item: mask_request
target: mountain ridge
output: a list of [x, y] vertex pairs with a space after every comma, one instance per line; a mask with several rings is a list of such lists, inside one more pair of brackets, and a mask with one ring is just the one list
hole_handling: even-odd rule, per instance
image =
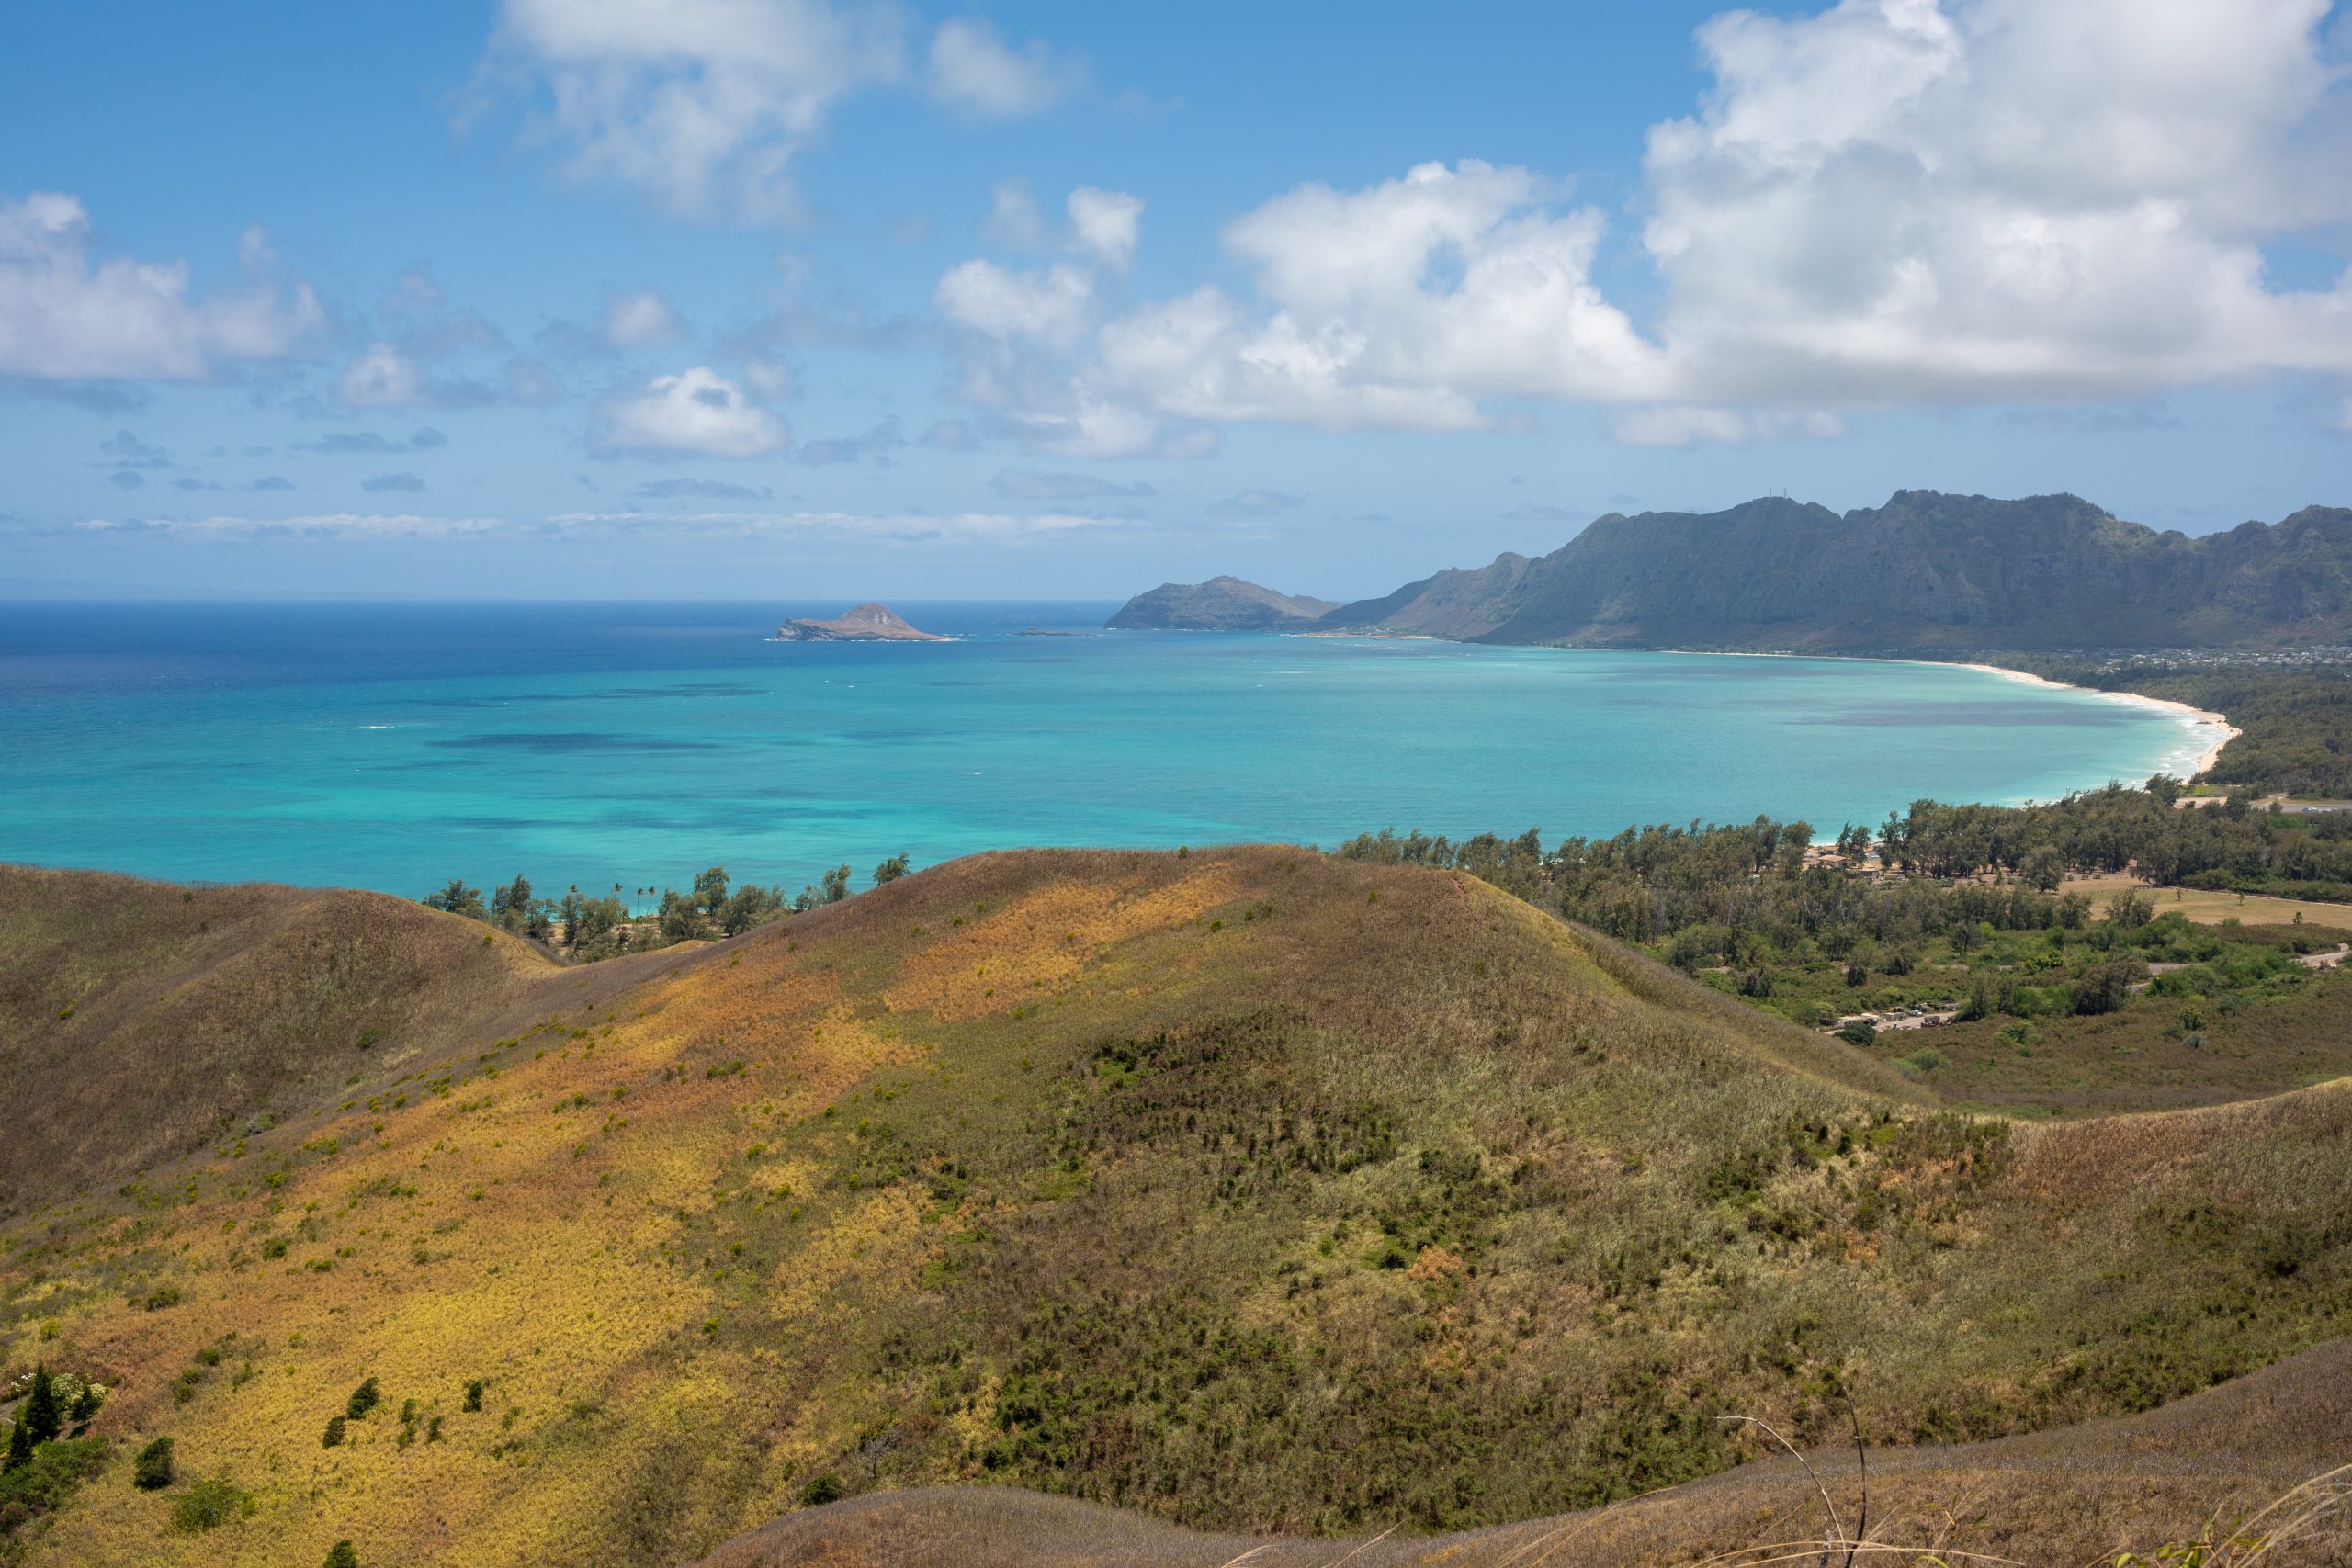
[[1905, 489], [1881, 506], [1838, 513], [1783, 497], [1762, 497], [1714, 513], [1606, 513], [1552, 553], [1532, 558], [1507, 552], [1485, 568], [1443, 570], [1385, 596], [1346, 604], [1320, 618], [1315, 630], [1428, 636], [1487, 643], [1812, 651], [1999, 651], [2134, 647], [2245, 647], [2352, 641], [2352, 510], [2310, 505], [2272, 525], [2255, 521], [2198, 538], [2127, 521], [2066, 492], [2012, 500]]
[[1223, 574], [1197, 584], [1168, 583], [1133, 597], [1105, 622], [1105, 629], [1256, 630], [1298, 629], [1343, 606], [1338, 602], [1300, 595], [1288, 595], [1234, 576]]

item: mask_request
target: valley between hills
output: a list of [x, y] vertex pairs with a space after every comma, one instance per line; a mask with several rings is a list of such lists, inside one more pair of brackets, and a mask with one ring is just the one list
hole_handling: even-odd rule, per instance
[[[32, 1563], [310, 1563], [348, 1540], [364, 1563], [1335, 1563], [1768, 1561], [1837, 1527], [1924, 1561], [2077, 1563], [2194, 1542], [2268, 1505], [2266, 1563], [2338, 1562], [2347, 1544], [2294, 1488], [2352, 1454], [2352, 1079], [2156, 1112], [2020, 1121], [1963, 1110], [1879, 1055], [1765, 1012], [1461, 872], [1264, 847], [1185, 852], [1020, 852], [955, 861], [738, 936], [571, 967], [483, 923], [372, 894], [170, 886], [80, 873], [0, 873], [0, 1005], [12, 1101], [0, 1158], [0, 1360], [104, 1388], [85, 1434], [41, 1446], [74, 1475], [10, 1518], [0, 1559]], [[1809, 1454], [1804, 1471], [1750, 1417]]]

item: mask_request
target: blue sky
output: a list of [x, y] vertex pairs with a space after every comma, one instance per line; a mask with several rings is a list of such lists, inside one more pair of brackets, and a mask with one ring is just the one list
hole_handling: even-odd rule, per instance
[[1878, 0], [1732, 13], [1715, 5], [992, 6], [982, 12], [831, 0], [515, 0], [509, 4], [13, 7], [0, 37], [0, 582], [419, 595], [819, 597], [1107, 596], [1225, 570], [1330, 597], [1378, 592], [1437, 567], [1552, 547], [1600, 512], [1710, 508], [1775, 491], [1853, 508], [1910, 486], [2012, 495], [2068, 489], [2150, 525], [2196, 532], [2352, 497], [2352, 107], [2345, 9], [2316, 0]]

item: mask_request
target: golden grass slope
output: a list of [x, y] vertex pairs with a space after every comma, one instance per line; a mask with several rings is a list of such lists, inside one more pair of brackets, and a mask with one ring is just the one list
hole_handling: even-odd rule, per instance
[[455, 1041], [485, 1038], [551, 982], [583, 998], [625, 985], [644, 972], [642, 960], [616, 971], [565, 970], [521, 941], [379, 894], [252, 885], [187, 889], [122, 876], [0, 865], [0, 1080], [24, 1089], [9, 1098], [8, 1135], [0, 1140], [0, 1213], [116, 1179], [144, 1166], [180, 1156], [253, 1119], [306, 1111], [330, 1100], [349, 1075], [401, 1067]]
[[[2151, 1406], [2342, 1334], [2352, 1316], [2352, 1094], [2340, 1086], [2188, 1116], [2022, 1130], [1939, 1111], [1858, 1053], [1768, 1021], [1464, 877], [1247, 848], [1204, 854], [1031, 852], [960, 861], [729, 943], [588, 970], [476, 970], [481, 928], [406, 908], [457, 964], [403, 1062], [355, 1055], [337, 1087], [282, 1123], [0, 1224], [0, 1371], [44, 1359], [118, 1386], [97, 1426], [128, 1447], [170, 1434], [185, 1476], [226, 1475], [253, 1512], [198, 1536], [170, 1531], [171, 1495], [135, 1491], [120, 1461], [19, 1542], [38, 1563], [309, 1563], [347, 1536], [368, 1563], [684, 1562], [818, 1495], [982, 1481], [1045, 1488], [1222, 1531], [1417, 1534], [1549, 1516], [1722, 1470], [1756, 1451], [1717, 1417], [1750, 1410], [1813, 1441], [1835, 1432], [1849, 1392], [1892, 1443], [1994, 1437]], [[326, 1421], [372, 1376], [386, 1403], [326, 1448]], [[148, 999], [85, 953], [84, 994]], [[252, 1032], [224, 1009], [208, 1038], [230, 1051]], [[130, 1047], [104, 1082], [134, 1085], [143, 1060]]]

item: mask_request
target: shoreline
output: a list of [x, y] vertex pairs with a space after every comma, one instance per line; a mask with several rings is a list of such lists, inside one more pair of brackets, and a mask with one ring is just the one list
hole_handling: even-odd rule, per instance
[[[2216, 737], [2198, 753], [2184, 778], [2186, 784], [2211, 769], [2227, 745], [2244, 733], [2222, 714], [2176, 700], [2062, 682], [2028, 671], [1964, 660], [1943, 660], [1855, 654], [1761, 650], [1598, 648], [1562, 644], [1517, 645], [1568, 651], [1638, 653], [1645, 652], [1690, 657], [1815, 660], [1969, 669], [2052, 690], [2072, 692], [2155, 709], [2179, 721], [2187, 731], [2205, 730]], [[1395, 632], [1301, 631], [1277, 635], [1327, 639], [1462, 642], [1466, 639]]]
[[[2226, 746], [2244, 733], [2222, 714], [2177, 700], [2158, 698], [2142, 694], [2112, 691], [2062, 682], [2031, 672], [1970, 661], [1960, 666], [2051, 689], [2082, 693], [2131, 703], [2168, 714], [2191, 730], [2209, 728], [2220, 736], [2199, 754], [2184, 783], [2211, 770]], [[1944, 661], [1914, 660], [1900, 662], [1933, 664]]]
[[2211, 769], [2228, 744], [2244, 733], [2222, 714], [2176, 700], [2062, 682], [2031, 672], [1976, 661], [1849, 654], [1754, 650], [1663, 649], [1591, 649], [1595, 651], [1653, 651], [1686, 656], [1832, 660], [1968, 669], [2052, 690], [2076, 693], [2154, 709], [2177, 720], [2188, 731], [2206, 729], [2219, 734], [2194, 760], [2194, 765], [2183, 778], [2185, 784]]

